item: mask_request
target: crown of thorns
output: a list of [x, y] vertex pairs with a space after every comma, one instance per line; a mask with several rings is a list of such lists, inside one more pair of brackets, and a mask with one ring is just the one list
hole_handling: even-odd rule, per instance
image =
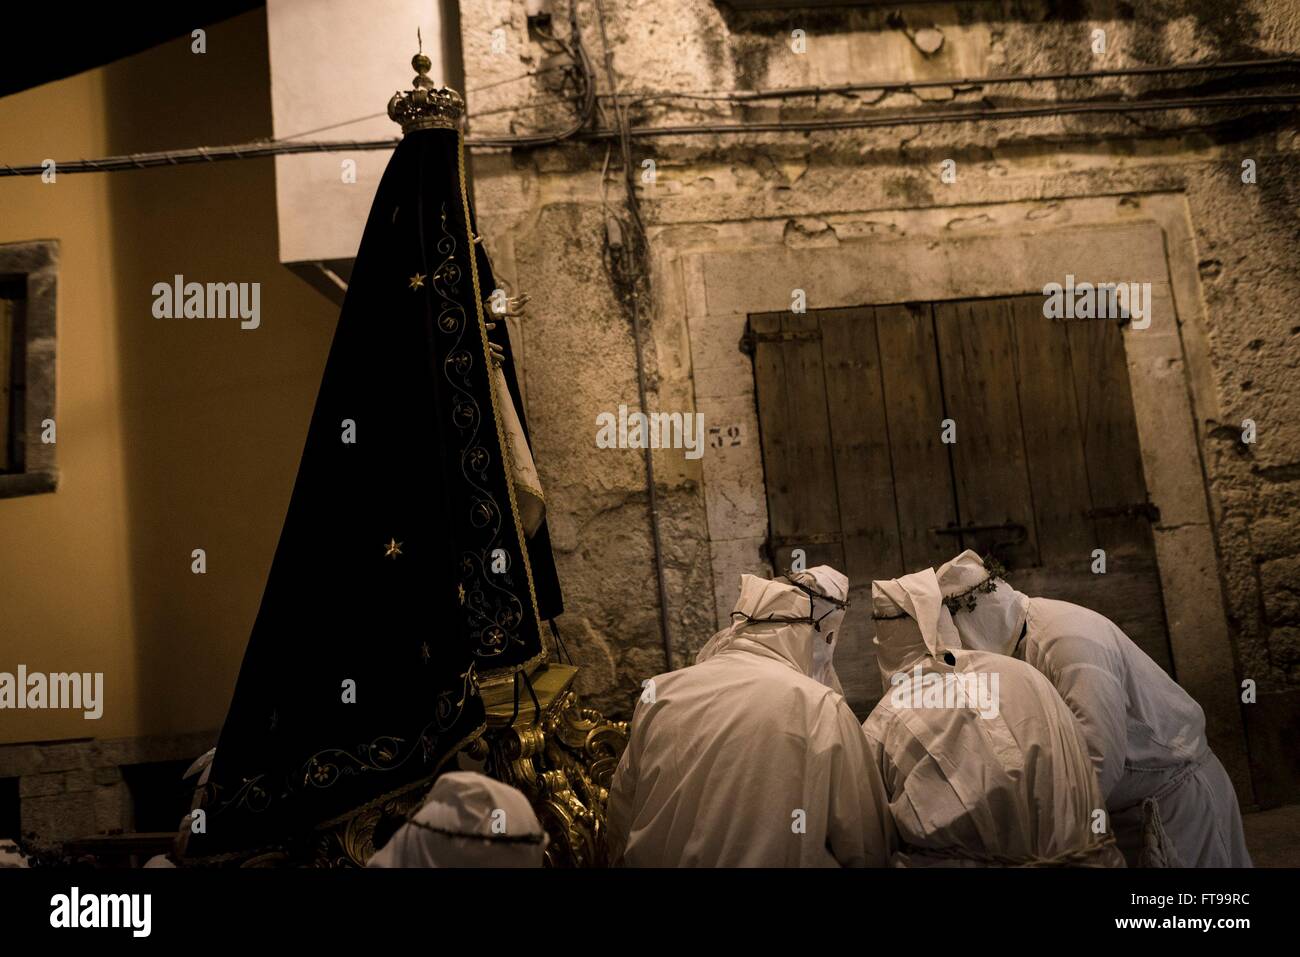
[[1004, 577], [1006, 569], [997, 559], [990, 555], [983, 558], [984, 567], [988, 573], [986, 578], [967, 589], [944, 598], [944, 604], [953, 616], [962, 610], [971, 611], [975, 609], [979, 595], [993, 592], [997, 586], [997, 580]]
[[[952, 615], [963, 609], [969, 611], [975, 608], [978, 594], [993, 592], [996, 588], [996, 580], [1004, 577], [1006, 569], [997, 559], [990, 555], [984, 557], [982, 561], [988, 573], [986, 578], [967, 589], [943, 599], [944, 604]], [[891, 621], [910, 617], [905, 611], [897, 614], [888, 615], [872, 613], [873, 621]]]
[[837, 607], [846, 609], [851, 606], [851, 601], [847, 599], [839, 599], [825, 593], [824, 587], [814, 579], [815, 588], [793, 577], [797, 574], [808, 574], [804, 572], [798, 572], [792, 569], [786, 569], [780, 577], [813, 598], [827, 602]]

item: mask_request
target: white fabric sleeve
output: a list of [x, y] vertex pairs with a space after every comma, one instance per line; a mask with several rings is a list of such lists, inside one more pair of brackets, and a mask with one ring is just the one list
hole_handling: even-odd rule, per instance
[[884, 746], [881, 735], [882, 729], [879, 709], [877, 709], [862, 723], [861, 729], [867, 742], [869, 763], [881, 776], [883, 791], [886, 802], [890, 800], [894, 784], [892, 779], [897, 773]]
[[611, 781], [606, 809], [606, 819], [608, 831], [609, 866], [621, 866], [630, 833], [637, 774], [633, 756], [634, 742], [631, 736]]
[[1063, 636], [1052, 639], [1045, 651], [1046, 674], [1082, 727], [1090, 759], [1097, 774], [1103, 799], [1107, 799], [1123, 775], [1127, 756], [1127, 697], [1122, 682], [1119, 657], [1108, 644], [1088, 637]]
[[825, 706], [833, 711], [826, 725], [836, 740], [830, 742], [827, 752], [830, 762], [830, 803], [827, 826], [827, 844], [831, 853], [842, 866], [869, 867], [886, 866], [896, 848], [897, 840], [879, 767], [873, 759], [871, 743], [843, 698], [827, 696]]

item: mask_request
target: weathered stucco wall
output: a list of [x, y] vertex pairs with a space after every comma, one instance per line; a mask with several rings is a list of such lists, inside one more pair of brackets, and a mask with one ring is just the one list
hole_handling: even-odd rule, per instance
[[[1267, 804], [1296, 793], [1300, 775], [1293, 743], [1300, 707], [1300, 391], [1294, 383], [1300, 343], [1295, 252], [1300, 249], [1300, 142], [1284, 112], [1246, 121], [1228, 111], [1176, 111], [855, 130], [633, 139], [633, 164], [654, 159], [656, 178], [638, 189], [649, 231], [653, 307], [646, 352], [651, 408], [684, 411], [702, 408], [752, 423], [752, 384], [734, 364], [735, 325], [701, 323], [690, 255], [762, 245], [823, 249], [831, 269], [838, 247], [923, 236], [941, 251], [947, 239], [1073, 227], [1086, 199], [1105, 198], [1101, 222], [1147, 217], [1152, 203], [1182, 211], [1164, 225], [1167, 260], [1191, 265], [1178, 302], [1184, 365], [1200, 460], [1188, 473], [1208, 490], [1206, 534], [1213, 543], [1235, 674], [1224, 682], [1257, 681], [1260, 702], [1243, 706], [1257, 799]], [[641, 681], [664, 668], [641, 453], [595, 448], [595, 415], [638, 404], [631, 327], [603, 264], [605, 213], [622, 208], [618, 143], [595, 139], [530, 151], [476, 153], [472, 167], [483, 230], [501, 273], [535, 300], [520, 327], [528, 415], [547, 492], [568, 612], [561, 623], [574, 656], [587, 665], [586, 690], [598, 706], [626, 715]], [[1254, 2], [1229, 12], [1215, 3], [1002, 3], [861, 8], [738, 13], [708, 0], [604, 1], [607, 34], [619, 90], [699, 93], [868, 81], [984, 76], [1252, 58], [1294, 53], [1300, 46], [1300, 3]], [[766, 514], [761, 469], [747, 482], [710, 449], [702, 466], [673, 451], [656, 453], [676, 667], [708, 637], [725, 610], [738, 570], [763, 568], [757, 546]], [[462, 7], [472, 133], [562, 127], [563, 107], [489, 113], [512, 105], [555, 99], [554, 73], [502, 83], [556, 62], [527, 34], [523, 4], [514, 0], [467, 0]], [[714, 100], [657, 100], [630, 108], [638, 126], [785, 119], [919, 106], [922, 100], [1001, 103], [1151, 89], [1159, 80], [1113, 79], [1086, 86], [1071, 82], [824, 97], [731, 108]], [[579, 0], [579, 18], [602, 92], [609, 91], [597, 6]], [[1258, 442], [1240, 442], [1242, 420], [1257, 423]], [[1258, 183], [1242, 183], [1242, 160], [1256, 161]], [[556, 33], [567, 35], [567, 6], [555, 4]], [[807, 53], [790, 50], [794, 29], [806, 31]], [[920, 51], [935, 36], [923, 28], [937, 28], [944, 41], [932, 55]], [[944, 159], [956, 161], [956, 182], [940, 180]], [[1106, 30], [1106, 52], [1093, 53], [1093, 30]]]

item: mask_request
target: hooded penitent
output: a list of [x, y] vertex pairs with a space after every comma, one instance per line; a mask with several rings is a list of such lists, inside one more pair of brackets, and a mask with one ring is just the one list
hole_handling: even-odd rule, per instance
[[[280, 538], [203, 798], [207, 829], [189, 836], [188, 857], [202, 857], [292, 841], [376, 801], [424, 788], [453, 752], [481, 732], [485, 718], [476, 682], [522, 670], [545, 657], [541, 620], [560, 611], [560, 598], [544, 524], [532, 509], [530, 540], [517, 499], [509, 405], [518, 399], [503, 321], [489, 335], [483, 300], [493, 292], [486, 255], [477, 249], [464, 177], [459, 95], [431, 88], [427, 59], [417, 58], [416, 90], [389, 105], [405, 132], [379, 184], [328, 358]], [[505, 368], [494, 376], [489, 340], [506, 350]]]
[[424, 803], [379, 851], [373, 855], [366, 866], [378, 868], [451, 867], [542, 867], [548, 839], [526, 796], [513, 787], [474, 772], [448, 772], [438, 777]]
[[872, 585], [877, 653], [886, 694], [862, 726], [883, 779], [902, 847], [894, 862], [905, 866], [964, 865], [1123, 865], [1112, 846], [1101, 814], [1101, 833], [1093, 831], [1102, 800], [1078, 724], [1048, 682], [1022, 662], [1001, 655], [961, 649], [949, 609], [945, 607], [933, 569]]
[[842, 694], [812, 676], [818, 669], [818, 649], [835, 630], [843, 605], [821, 597], [816, 588], [847, 596], [847, 581], [832, 569], [816, 569], [803, 586], [744, 575], [731, 626], [718, 634], [699, 654], [698, 664], [648, 680], [636, 707], [628, 745], [611, 784], [608, 812], [612, 860], [632, 866], [796, 866], [876, 865], [886, 863], [895, 842], [879, 774], [868, 759], [867, 742]]
[[991, 575], [977, 554], [968, 550], [939, 568], [938, 579], [944, 595], [959, 608], [953, 615], [963, 646], [1015, 654], [1047, 678], [1079, 720], [1119, 844], [1131, 864], [1137, 863], [1143, 848], [1143, 803], [1154, 799], [1171, 852], [1167, 856], [1189, 866], [1249, 866], [1238, 804], [1230, 778], [1206, 742], [1204, 713], [1197, 703], [1109, 619], [1073, 603], [1023, 595]]
[[790, 572], [789, 583], [803, 593], [803, 597], [788, 589], [771, 589], [769, 581], [752, 576], [742, 577], [742, 595], [734, 611], [732, 625], [716, 634], [696, 653], [696, 664], [702, 663], [726, 648], [737, 637], [743, 635], [755, 622], [764, 618], [782, 618], [802, 627], [781, 637], [792, 647], [810, 646], [813, 657], [806, 672], [816, 680], [843, 695], [843, 690], [833, 666], [834, 650], [848, 604], [848, 578], [827, 564], [799, 572]]
[[937, 574], [944, 599], [957, 608], [951, 616], [964, 648], [1011, 655], [1020, 638], [1028, 610], [1029, 599], [996, 575], [992, 575], [975, 552], [968, 549], [938, 569]]
[[923, 661], [929, 664], [942, 660], [945, 654], [960, 647], [960, 640], [950, 616], [942, 603], [933, 570], [928, 569], [898, 579], [872, 582], [873, 617], [876, 633], [873, 642], [884, 688], [890, 687], [895, 675], [909, 671], [916, 663]]

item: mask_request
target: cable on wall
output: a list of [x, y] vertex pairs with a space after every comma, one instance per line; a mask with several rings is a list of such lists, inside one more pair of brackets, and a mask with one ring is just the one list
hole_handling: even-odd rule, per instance
[[[627, 125], [626, 136], [634, 138], [785, 132], [809, 132], [1008, 120], [1061, 115], [1099, 115], [1182, 110], [1233, 109], [1279, 106], [1293, 107], [1300, 102], [1300, 93], [1274, 92], [1115, 100], [1069, 99], [1001, 107], [976, 106], [956, 109], [924, 108], [868, 115], [761, 121], [717, 122], [682, 125]], [[621, 94], [619, 102], [667, 99], [718, 99], [736, 103], [777, 99], [820, 97], [863, 91], [906, 92], [935, 87], [967, 87], [993, 84], [1050, 82], [1138, 76], [1300, 68], [1300, 59], [1287, 57], [1248, 61], [1123, 68], [1075, 73], [1050, 73], [995, 77], [866, 83], [711, 94], [676, 92]], [[318, 152], [342, 152], [393, 149], [398, 138], [293, 142], [286, 139], [128, 154], [87, 160], [55, 161], [58, 173], [106, 172]], [[570, 139], [615, 140], [623, 135], [618, 128], [590, 126], [599, 102], [612, 94], [596, 94], [594, 71], [577, 32], [568, 43], [582, 87], [575, 120], [562, 131], [511, 136], [466, 135], [466, 146], [481, 149], [526, 149], [555, 145]], [[38, 176], [46, 171], [45, 163], [21, 165], [0, 164], [0, 176]], [[534, 108], [541, 104], [524, 104], [520, 108]]]

